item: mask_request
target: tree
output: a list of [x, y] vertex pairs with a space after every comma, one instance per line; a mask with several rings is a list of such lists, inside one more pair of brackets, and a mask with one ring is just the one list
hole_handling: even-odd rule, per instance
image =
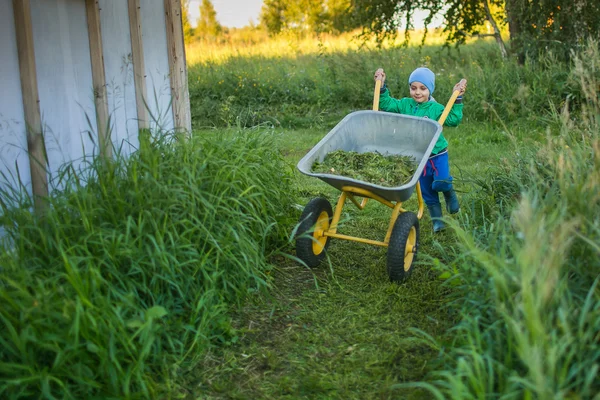
[[182, 21], [184, 37], [184, 40], [186, 44], [191, 42], [193, 38], [194, 34], [194, 30], [191, 25], [189, 19], [189, 0], [182, 2]]
[[265, 0], [261, 9], [260, 20], [262, 26], [271, 34], [277, 34], [282, 31], [287, 30], [297, 30], [316, 33], [325, 32], [334, 32], [339, 33], [355, 28], [356, 24], [353, 25], [353, 21], [350, 17], [351, 0]]
[[287, 7], [285, 0], [265, 0], [263, 4], [259, 18], [260, 24], [264, 26], [268, 32], [272, 35], [280, 33], [286, 25], [285, 18], [285, 14]]
[[[429, 12], [424, 22], [426, 28], [425, 35], [427, 34], [427, 28], [435, 16], [442, 15], [445, 21], [445, 29], [448, 43], [462, 44], [470, 35], [490, 35], [479, 33], [487, 20], [493, 28], [494, 32], [491, 36], [495, 37], [503, 54], [507, 53], [500, 33], [500, 29], [490, 8], [502, 6], [504, 0], [446, 0], [442, 1], [426, 0], [410, 0], [406, 1], [390, 0], [352, 0], [352, 10], [353, 16], [363, 28], [365, 34], [374, 33], [380, 41], [388, 37], [394, 37], [401, 28], [410, 31], [413, 27], [413, 15], [416, 10], [424, 10]], [[501, 15], [500, 20], [504, 20]]]
[[[471, 36], [494, 36], [503, 58], [509, 54], [501, 33], [501, 27], [508, 25], [512, 53], [522, 62], [528, 57], [536, 57], [542, 52], [551, 52], [568, 59], [571, 49], [581, 44], [588, 37], [600, 34], [600, 1], [596, 0], [323, 0], [265, 0], [261, 14], [261, 22], [272, 35], [287, 29], [302, 29], [317, 32], [342, 32], [361, 27], [365, 36], [375, 35], [380, 44], [387, 37], [395, 37], [401, 28], [408, 34], [413, 27], [413, 15], [416, 10], [429, 11], [424, 23], [427, 28], [436, 16], [443, 16], [447, 44], [461, 45]], [[492, 29], [492, 33], [482, 32], [487, 23]]]
[[521, 61], [527, 57], [536, 56], [538, 52], [551, 50], [556, 54], [565, 58], [569, 57], [572, 49], [580, 47], [587, 38], [592, 37], [597, 38], [600, 32], [600, 3], [596, 0], [540, 0], [532, 2], [521, 0], [506, 0], [507, 18], [513, 44]]
[[[465, 42], [466, 38], [470, 36], [490, 36], [494, 38], [499, 47], [502, 57], [506, 58], [508, 54], [506, 47], [501, 35], [501, 31], [499, 26], [497, 20], [504, 22], [504, 0], [469, 0], [465, 1], [457, 0], [451, 0], [446, 3], [447, 10], [444, 15], [445, 22], [446, 22], [444, 30], [447, 34], [447, 42], [452, 43], [461, 44]], [[487, 21], [492, 28], [493, 33], [481, 33], [481, 29]], [[494, 15], [493, 8], [500, 11], [500, 15]]]
[[322, 0], [298, 0], [290, 2], [290, 3], [287, 9], [287, 18], [294, 28], [305, 31], [319, 32], [323, 31], [325, 21], [324, 18], [325, 17], [324, 8]]
[[[588, 37], [598, 36], [600, 29], [600, 2], [595, 0], [419, 0], [352, 0], [351, 14], [366, 33], [374, 33], [380, 41], [386, 37], [395, 36], [402, 24], [407, 29], [413, 28], [412, 19], [415, 10], [420, 9], [430, 11], [425, 23], [430, 23], [435, 15], [442, 15], [445, 21], [445, 28], [448, 43], [460, 44], [469, 36], [479, 34], [483, 23], [488, 20], [494, 29], [494, 35], [502, 52], [506, 52], [496, 20], [508, 24], [512, 49], [521, 62], [527, 57], [535, 57], [542, 51], [552, 50], [565, 58], [569, 57], [570, 51]], [[499, 15], [494, 15], [493, 8], [500, 9]]]
[[339, 33], [353, 30], [359, 27], [356, 22], [352, 20], [351, 15], [352, 4], [351, 0], [326, 0], [325, 7], [326, 19], [329, 25], [327, 31], [334, 33]]
[[212, 3], [210, 0], [203, 0], [199, 8], [200, 10], [200, 16], [198, 20], [196, 31], [197, 36], [202, 38], [215, 39], [222, 33], [223, 29], [217, 19], [216, 12]]

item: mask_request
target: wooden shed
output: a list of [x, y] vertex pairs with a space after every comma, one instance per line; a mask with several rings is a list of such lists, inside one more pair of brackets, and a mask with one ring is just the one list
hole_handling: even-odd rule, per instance
[[189, 131], [191, 127], [185, 56], [181, 16], [181, 0], [0, 0], [0, 185], [18, 186], [20, 181], [37, 200], [36, 207], [41, 205], [40, 200], [56, 187], [54, 181], [61, 166], [71, 161], [76, 169], [83, 159], [91, 157], [113, 157], [115, 150], [127, 155], [137, 150], [139, 130], [144, 128]]

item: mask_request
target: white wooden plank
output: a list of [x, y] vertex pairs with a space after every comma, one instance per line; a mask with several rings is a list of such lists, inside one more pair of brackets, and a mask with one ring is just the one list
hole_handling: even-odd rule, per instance
[[[0, 14], [0, 59], [0, 93], [4, 94], [0, 96], [0, 187], [5, 190], [9, 187], [18, 188], [19, 179], [25, 185], [28, 194], [32, 195], [29, 159], [27, 153], [27, 142], [22, 93], [21, 91], [19, 65], [17, 49], [12, 0], [0, 0], [0, 9], [3, 10]], [[6, 181], [2, 176], [8, 177]]]
[[57, 178], [59, 170], [64, 163], [72, 161], [74, 168], [78, 170], [84, 158], [98, 154], [97, 139], [90, 135], [90, 131], [97, 132], [90, 54], [85, 5], [83, 0], [33, 0], [32, 5], [32, 17], [39, 90], [40, 105], [52, 180], [50, 187], [57, 187]]
[[150, 128], [154, 130], [156, 128], [168, 131], [173, 130], [173, 118], [171, 106], [171, 93], [167, 47], [164, 0], [141, 0], [142, 32], [144, 57], [146, 69], [146, 74], [148, 106], [151, 116]]
[[127, 1], [100, 0], [100, 12], [104, 53], [104, 61], [106, 76], [109, 111], [111, 122], [111, 139], [116, 150], [123, 155], [128, 155], [137, 149], [139, 144], [138, 137], [138, 128], [135, 85], [133, 73], [133, 65]]

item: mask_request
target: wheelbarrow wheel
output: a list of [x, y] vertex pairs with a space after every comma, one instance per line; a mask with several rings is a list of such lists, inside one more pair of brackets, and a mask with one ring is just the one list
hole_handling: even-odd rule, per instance
[[328, 237], [323, 234], [328, 230], [333, 216], [332, 206], [328, 200], [324, 198], [319, 197], [311, 200], [306, 206], [300, 218], [300, 223], [296, 235], [296, 256], [311, 268], [318, 266], [325, 256], [329, 244]]
[[393, 228], [388, 246], [387, 259], [387, 269], [390, 280], [395, 282], [405, 280], [412, 272], [412, 267], [417, 255], [419, 240], [419, 221], [417, 215], [411, 212], [404, 212], [398, 216]]

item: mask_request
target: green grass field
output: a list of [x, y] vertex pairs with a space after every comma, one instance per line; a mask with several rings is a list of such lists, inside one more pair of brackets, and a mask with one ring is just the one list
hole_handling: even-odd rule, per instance
[[[451, 52], [436, 45], [402, 48], [390, 43], [380, 49], [328, 38], [304, 42], [281, 39], [244, 51], [189, 47], [189, 81], [194, 133], [188, 142], [165, 133], [143, 138], [141, 151], [131, 158], [106, 165], [92, 164], [87, 176], [65, 173], [73, 190], [53, 194], [48, 214], [40, 219], [28, 213], [29, 201], [10, 191], [0, 191], [0, 196], [21, 205], [15, 208], [2, 201], [2, 220], [15, 247], [0, 250], [0, 398], [376, 399], [600, 399], [600, 285], [600, 76], [598, 44], [591, 41], [570, 65], [556, 63], [552, 55], [524, 66], [501, 60], [493, 43], [480, 41]], [[299, 173], [294, 165], [351, 110], [371, 109], [375, 68], [385, 67], [393, 95], [403, 96], [405, 76], [418, 65], [428, 65], [438, 73], [435, 97], [444, 104], [454, 83], [463, 76], [469, 78], [463, 124], [443, 131], [450, 144], [450, 161], [462, 212], [447, 219], [452, 228], [434, 236], [427, 211], [421, 222], [420, 250], [414, 273], [404, 283], [391, 283], [386, 272], [385, 248], [333, 239], [324, 264], [309, 270], [295, 259], [293, 231], [306, 202], [320, 195], [335, 204], [339, 192], [327, 184]], [[372, 200], [364, 211], [345, 206], [340, 232], [382, 241], [390, 219], [390, 209]], [[404, 207], [417, 211], [415, 195]]]

